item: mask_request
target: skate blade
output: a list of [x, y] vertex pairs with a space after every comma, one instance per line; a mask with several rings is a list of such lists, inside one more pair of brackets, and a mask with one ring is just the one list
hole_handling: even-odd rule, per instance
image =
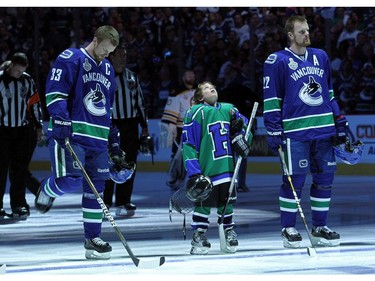
[[193, 246], [190, 251], [190, 254], [193, 255], [207, 255], [209, 251], [209, 248], [195, 247]]
[[11, 219], [21, 221], [27, 220], [27, 217], [29, 216], [25, 215], [20, 215], [13, 213], [10, 217]]
[[230, 254], [236, 253], [237, 249], [237, 248], [236, 246], [232, 247], [228, 246], [221, 252], [227, 253], [231, 253]]
[[284, 239], [283, 244], [284, 248], [300, 248], [300, 245], [301, 241], [296, 241], [294, 242], [286, 241]]
[[324, 247], [335, 247], [340, 245], [340, 239], [329, 240], [319, 237], [312, 237], [312, 240], [313, 246]]
[[110, 259], [110, 252], [100, 253], [94, 250], [86, 250], [86, 251], [85, 255], [86, 259], [99, 260], [105, 260]]

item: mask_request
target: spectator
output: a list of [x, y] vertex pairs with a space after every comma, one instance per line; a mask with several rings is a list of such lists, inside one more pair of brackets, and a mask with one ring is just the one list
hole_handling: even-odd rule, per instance
[[164, 146], [171, 149], [171, 159], [168, 174], [168, 178], [166, 183], [171, 189], [175, 190], [179, 189], [184, 182], [186, 173], [178, 174], [175, 167], [179, 165], [183, 166], [182, 158], [178, 159], [182, 162], [175, 164], [174, 158], [178, 149], [181, 149], [180, 145], [183, 125], [183, 121], [186, 111], [191, 107], [191, 100], [194, 94], [196, 87], [195, 72], [190, 69], [186, 69], [183, 73], [182, 80], [183, 86], [175, 91], [177, 94], [168, 98], [161, 120], [160, 127], [160, 140]]
[[359, 88], [359, 92], [358, 99], [356, 107], [356, 112], [359, 114], [375, 114], [375, 71], [373, 65], [367, 61], [364, 65], [360, 73]]

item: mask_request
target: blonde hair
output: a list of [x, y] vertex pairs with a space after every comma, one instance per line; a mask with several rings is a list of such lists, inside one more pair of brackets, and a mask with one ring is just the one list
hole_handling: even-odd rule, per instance
[[117, 30], [113, 27], [109, 25], [105, 25], [100, 27], [95, 31], [94, 35], [97, 39], [98, 43], [102, 42], [104, 40], [109, 39], [111, 43], [112, 44], [116, 47], [118, 46], [119, 42], [119, 34]]

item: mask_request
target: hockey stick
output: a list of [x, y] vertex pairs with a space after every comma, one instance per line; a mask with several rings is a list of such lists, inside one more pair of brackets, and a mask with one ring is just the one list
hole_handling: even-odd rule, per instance
[[311, 247], [307, 247], [307, 251], [309, 256], [316, 256], [316, 250], [313, 244], [310, 232], [308, 228], [304, 214], [301, 207], [299, 198], [298, 197], [291, 179], [285, 160], [285, 156], [281, 146], [280, 146], [278, 150], [283, 167], [285, 173], [287, 177], [291, 187], [294, 197], [298, 207], [299, 212], [304, 224], [307, 233], [311, 244]]
[[165, 261], [165, 257], [164, 256], [157, 259], [149, 260], [141, 260], [135, 256], [127, 242], [122, 234], [118, 228], [114, 220], [104, 202], [100, 196], [94, 185], [76, 154], [70, 144], [68, 139], [69, 138], [65, 139], [65, 144], [71, 154], [73, 158], [78, 164], [80, 169], [89, 185], [93, 192], [105, 215], [108, 220], [117, 234], [129, 255], [136, 267], [148, 269], [157, 267], [163, 265]]
[[[242, 155], [239, 155], [238, 158], [232, 178], [228, 192], [228, 196], [221, 216], [220, 219], [218, 227], [220, 243], [220, 247], [221, 251], [226, 252], [226, 240], [224, 228], [224, 219], [227, 207], [229, 203], [231, 194], [232, 194], [236, 179], [238, 174], [242, 159]], [[258, 106], [258, 102], [255, 102], [253, 108], [248, 124], [245, 135], [245, 139], [247, 142], [249, 135], [257, 110]]]

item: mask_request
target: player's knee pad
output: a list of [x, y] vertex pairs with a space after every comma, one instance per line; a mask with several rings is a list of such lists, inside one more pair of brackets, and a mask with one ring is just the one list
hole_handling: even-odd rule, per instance
[[313, 183], [311, 186], [311, 189], [314, 190], [330, 190], [332, 189], [332, 185], [327, 185], [317, 184]]
[[[282, 184], [281, 186], [280, 195], [281, 197], [288, 198], [294, 198], [293, 192], [291, 187], [289, 183], [288, 185]], [[297, 187], [293, 186], [296, 193], [299, 199], [302, 191], [302, 187]]]
[[324, 173], [320, 174], [313, 174], [312, 176], [312, 180], [315, 185], [320, 186], [331, 186], [333, 182], [334, 177], [334, 173]]
[[[292, 183], [295, 189], [300, 188], [302, 188], [304, 185], [306, 177], [306, 175], [302, 174], [300, 175], [292, 175], [291, 178]], [[287, 176], [283, 176], [283, 182], [285, 186], [289, 187], [290, 185], [289, 180]]]

